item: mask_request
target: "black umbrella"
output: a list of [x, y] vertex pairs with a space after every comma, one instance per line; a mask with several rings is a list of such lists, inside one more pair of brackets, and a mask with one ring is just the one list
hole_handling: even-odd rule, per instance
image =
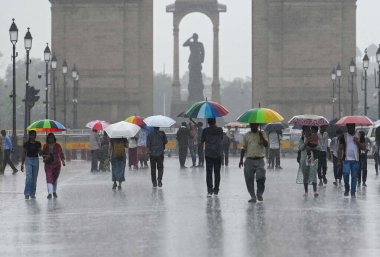
[[288, 128], [289, 127], [286, 123], [280, 122], [274, 122], [276, 123], [271, 123], [267, 124], [264, 128], [264, 131], [268, 133], [273, 131], [277, 131], [280, 132], [284, 129]]

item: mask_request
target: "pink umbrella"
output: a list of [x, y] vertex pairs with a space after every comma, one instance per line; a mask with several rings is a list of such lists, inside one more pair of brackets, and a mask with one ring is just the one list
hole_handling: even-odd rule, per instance
[[329, 123], [327, 119], [325, 117], [316, 115], [309, 114], [305, 114], [303, 115], [299, 115], [295, 116], [288, 121], [289, 126], [290, 125], [309, 126], [320, 126], [329, 125]]
[[97, 130], [103, 130], [109, 126], [110, 124], [109, 122], [101, 120], [93, 120], [95, 121], [91, 121], [86, 124], [86, 127], [91, 129], [94, 130], [94, 129]]
[[342, 125], [353, 124], [361, 126], [369, 126], [373, 125], [373, 122], [366, 116], [346, 116], [337, 121], [336, 125]]

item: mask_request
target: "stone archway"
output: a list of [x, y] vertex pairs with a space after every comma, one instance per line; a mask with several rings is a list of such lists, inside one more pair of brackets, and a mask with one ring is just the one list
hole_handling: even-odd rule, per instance
[[167, 6], [166, 11], [173, 14], [173, 51], [173, 76], [172, 107], [181, 103], [180, 92], [179, 63], [179, 26], [183, 18], [190, 13], [198, 12], [204, 14], [211, 20], [213, 27], [213, 70], [212, 93], [212, 100], [220, 102], [220, 92], [219, 69], [219, 12], [226, 12], [227, 9], [225, 5], [219, 4], [217, 0], [205, 0], [201, 1], [195, 0], [176, 0], [175, 3]]

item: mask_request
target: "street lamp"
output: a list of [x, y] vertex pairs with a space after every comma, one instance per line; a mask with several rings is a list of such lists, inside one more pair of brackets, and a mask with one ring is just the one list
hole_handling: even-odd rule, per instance
[[340, 119], [341, 115], [341, 85], [340, 81], [341, 81], [342, 72], [340, 64], [338, 63], [336, 70], [336, 75], [338, 78], [338, 116]]
[[25, 97], [25, 111], [24, 130], [24, 138], [26, 141], [27, 135], [27, 130], [26, 130], [28, 123], [28, 119], [30, 114], [28, 115], [29, 110], [28, 106], [28, 102], [29, 80], [29, 65], [30, 63], [29, 54], [32, 47], [32, 40], [33, 40], [32, 36], [30, 32], [30, 28], [28, 28], [28, 30], [24, 38], [24, 44], [26, 51], [27, 55], [26, 56], [26, 78]]
[[16, 126], [16, 64], [15, 60], [18, 55], [16, 52], [16, 44], [18, 40], [18, 29], [15, 23], [15, 19], [12, 19], [12, 23], [10, 29], [9, 28], [10, 40], [11, 41], [13, 48], [12, 56], [13, 66], [13, 89], [11, 97], [12, 97], [12, 102], [13, 106], [12, 111], [12, 142], [14, 147], [17, 143]]
[[353, 98], [354, 94], [354, 75], [356, 71], [356, 65], [354, 61], [354, 58], [352, 58], [349, 68], [350, 68], [351, 80], [351, 115], [354, 115], [354, 96]]
[[63, 118], [64, 122], [64, 126], [67, 126], [66, 121], [67, 121], [66, 118], [67, 117], [66, 112], [66, 101], [67, 103], [66, 97], [67, 99], [66, 92], [66, 76], [68, 69], [68, 67], [65, 59], [62, 66], [63, 79], [65, 80], [63, 80], [64, 91], [63, 105], [64, 119]]
[[57, 66], [57, 59], [55, 55], [55, 53], [53, 53], [53, 56], [51, 60], [52, 77], [53, 89], [53, 117], [55, 121], [57, 119], [56, 114], [56, 80], [55, 73]]
[[77, 82], [79, 78], [78, 72], [76, 68], [76, 67], [75, 63], [72, 70], [73, 86], [73, 101], [72, 99], [73, 105], [73, 129], [76, 129], [77, 127], [77, 123], [76, 125], [77, 119], [76, 120], [77, 112], [76, 114], [77, 110], [76, 111], [77, 104], [77, 97], [76, 93], [77, 87]]
[[[376, 53], [376, 60], [378, 64], [379, 70], [377, 73], [378, 75], [379, 73], [379, 79], [378, 84], [377, 86], [375, 82], [375, 88], [379, 89], [378, 90], [378, 116], [380, 120], [380, 45], [379, 46], [379, 47]], [[375, 78], [376, 78], [376, 71], [375, 73]], [[376, 81], [376, 79], [374, 80]]]
[[333, 87], [333, 97], [332, 95], [333, 99], [333, 119], [335, 119], [335, 88], [336, 74], [335, 67], [334, 67], [331, 74], [331, 78]]
[[49, 68], [49, 64], [51, 57], [51, 52], [48, 43], [47, 44], [46, 48], [45, 46], [44, 55], [44, 60], [46, 64], [45, 77], [46, 82], [45, 85], [45, 118], [48, 119], [49, 117], [48, 104], [49, 106], [48, 95], [48, 78]]
[[364, 115], [367, 115], [367, 70], [369, 67], [369, 58], [367, 54], [367, 49], [365, 49], [365, 54], [363, 58], [363, 61], [364, 75], [365, 73], [364, 78]]

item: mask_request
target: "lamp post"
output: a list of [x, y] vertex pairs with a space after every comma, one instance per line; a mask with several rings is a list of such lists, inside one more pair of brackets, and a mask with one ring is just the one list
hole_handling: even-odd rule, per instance
[[341, 113], [341, 82], [340, 84], [341, 80], [342, 72], [340, 64], [338, 63], [336, 70], [336, 75], [338, 78], [338, 118], [340, 118], [342, 114]]
[[57, 59], [56, 57], [54, 52], [51, 61], [52, 76], [53, 92], [53, 117], [55, 121], [57, 119], [56, 114], [56, 80], [55, 73], [57, 66]]
[[48, 119], [49, 117], [49, 108], [48, 110], [49, 103], [48, 98], [49, 100], [48, 93], [48, 82], [49, 64], [51, 56], [51, 52], [47, 42], [47, 45], [44, 51], [44, 60], [46, 64], [45, 77], [46, 82], [45, 85], [45, 118]]
[[333, 97], [332, 95], [333, 99], [332, 103], [333, 105], [333, 119], [335, 119], [335, 86], [336, 76], [335, 67], [334, 67], [331, 74], [331, 77], [333, 89]]
[[74, 93], [73, 102], [73, 113], [74, 117], [73, 122], [73, 128], [77, 128], [78, 126], [78, 98], [79, 80], [79, 72], [77, 72], [77, 75], [75, 79], [74, 90], [73, 95]]
[[16, 44], [18, 40], [18, 29], [15, 23], [15, 19], [12, 19], [12, 23], [10, 29], [9, 28], [10, 39], [13, 49], [12, 55], [13, 67], [13, 83], [12, 96], [11, 94], [12, 100], [12, 142], [14, 146], [17, 144], [16, 125], [16, 69], [15, 60], [18, 54], [16, 52]]
[[[379, 47], [376, 53], [376, 60], [378, 64], [379, 70], [378, 69], [379, 78], [378, 85], [375, 84], [375, 86], [378, 90], [378, 117], [380, 120], [380, 44]], [[376, 76], [376, 71], [375, 73], [375, 78]]]
[[369, 66], [369, 58], [367, 54], [367, 49], [365, 49], [365, 54], [363, 58], [364, 77], [364, 115], [367, 115], [367, 70]]
[[27, 55], [26, 56], [26, 78], [25, 97], [25, 111], [24, 130], [24, 137], [26, 140], [27, 136], [27, 132], [26, 127], [27, 129], [29, 115], [28, 114], [29, 110], [28, 105], [28, 101], [29, 81], [29, 66], [30, 62], [29, 58], [29, 54], [32, 47], [32, 36], [30, 32], [30, 28], [28, 28], [28, 30], [24, 38], [24, 43]]
[[67, 65], [66, 60], [64, 60], [62, 67], [64, 89], [63, 106], [64, 117], [63, 121], [65, 126], [67, 126], [67, 119], [66, 102], [67, 102], [66, 97], [67, 99], [66, 90], [66, 75], [68, 70], [68, 66]]
[[349, 68], [350, 66], [351, 82], [351, 115], [354, 115], [354, 75], [356, 71], [356, 66], [354, 60], [354, 58], [352, 58], [351, 62]]
[[76, 105], [77, 101], [76, 96], [76, 90], [77, 76], [79, 79], [78, 74], [78, 72], [76, 68], [76, 67], [75, 63], [72, 70], [73, 86], [73, 101], [72, 99], [73, 105], [73, 129], [75, 129], [77, 128], [76, 119]]

